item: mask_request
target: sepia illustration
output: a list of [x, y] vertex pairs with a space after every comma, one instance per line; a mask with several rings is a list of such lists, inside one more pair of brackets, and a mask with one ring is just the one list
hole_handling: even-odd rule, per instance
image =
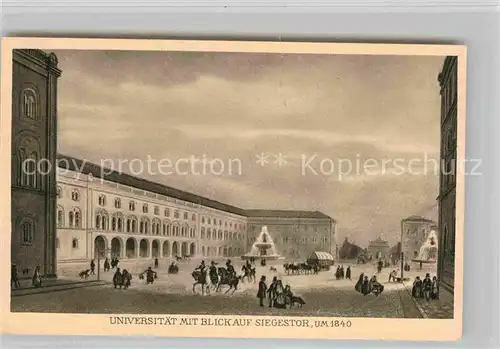
[[290, 317], [299, 322], [308, 317], [339, 318], [347, 328], [355, 318], [432, 319], [454, 319], [454, 292], [462, 286], [456, 282], [457, 214], [456, 184], [461, 175], [457, 157], [458, 84], [459, 57], [455, 55], [421, 55], [299, 53], [180, 50], [51, 49], [30, 47], [12, 50], [10, 313], [108, 314], [113, 325], [126, 321], [119, 314], [208, 315], [259, 316], [263, 319]]

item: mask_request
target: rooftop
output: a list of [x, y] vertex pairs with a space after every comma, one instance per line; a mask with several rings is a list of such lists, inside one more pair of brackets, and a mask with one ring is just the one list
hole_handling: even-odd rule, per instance
[[417, 221], [421, 222], [436, 223], [436, 222], [420, 216], [416, 215], [412, 215], [402, 220], [403, 222], [406, 221]]
[[94, 177], [103, 179], [112, 182], [170, 197], [192, 203], [235, 214], [242, 216], [253, 217], [269, 217], [300, 218], [333, 219], [327, 215], [318, 211], [269, 210], [246, 210], [201, 196], [137, 177], [109, 169], [104, 170], [101, 166], [69, 156], [62, 154], [58, 154], [57, 159], [59, 168], [61, 168], [84, 174], [90, 174]]

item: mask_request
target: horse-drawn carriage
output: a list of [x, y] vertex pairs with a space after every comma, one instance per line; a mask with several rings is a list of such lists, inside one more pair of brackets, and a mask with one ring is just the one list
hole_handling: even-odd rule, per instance
[[330, 267], [334, 265], [334, 258], [330, 253], [318, 251], [316, 251], [311, 254], [307, 260], [307, 264], [318, 266], [319, 270], [330, 270]]

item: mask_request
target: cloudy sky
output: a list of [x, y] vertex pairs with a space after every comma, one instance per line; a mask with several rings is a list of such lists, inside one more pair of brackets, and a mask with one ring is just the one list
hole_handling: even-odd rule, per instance
[[[438, 179], [433, 161], [439, 154], [439, 89], [437, 78], [444, 57], [414, 57], [221, 53], [57, 51], [62, 73], [59, 83], [59, 149], [61, 153], [96, 163], [111, 164], [116, 169], [244, 208], [320, 210], [339, 221], [339, 241], [346, 237], [363, 246], [381, 234], [392, 243], [397, 242], [401, 218], [415, 214], [437, 220]], [[192, 157], [216, 161], [215, 173], [202, 173], [203, 164], [197, 163], [192, 167], [184, 163], [176, 170], [164, 165]], [[256, 163], [258, 153], [267, 156], [264, 164]], [[281, 152], [284, 162], [274, 163]]]

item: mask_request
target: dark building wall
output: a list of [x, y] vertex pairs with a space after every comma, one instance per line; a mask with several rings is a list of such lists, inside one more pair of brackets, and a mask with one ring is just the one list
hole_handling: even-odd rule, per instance
[[438, 275], [442, 284], [451, 290], [454, 286], [455, 244], [456, 223], [455, 216], [455, 199], [456, 162], [457, 156], [456, 152], [457, 144], [457, 65], [458, 61], [457, 57], [446, 57], [442, 70], [438, 78], [441, 88], [440, 92], [441, 96], [441, 160], [439, 206], [439, 236]]
[[[48, 54], [39, 50], [28, 49], [13, 51], [12, 107], [12, 179], [11, 190], [12, 194], [11, 213], [11, 258], [21, 272], [28, 268], [31, 273], [38, 264], [44, 275], [55, 275], [56, 269], [55, 238], [56, 228], [55, 224], [56, 212], [56, 180], [55, 173], [57, 121], [57, 79], [61, 73], [57, 68], [57, 57], [53, 54]], [[31, 167], [24, 161], [30, 159]]]

